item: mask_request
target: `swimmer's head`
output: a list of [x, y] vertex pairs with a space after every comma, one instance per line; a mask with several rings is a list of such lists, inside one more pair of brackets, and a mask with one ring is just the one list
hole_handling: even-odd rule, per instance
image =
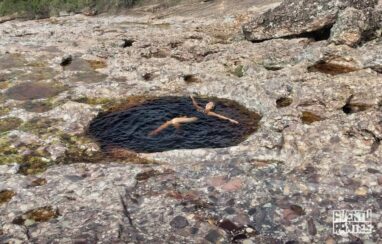
[[214, 102], [208, 102], [205, 107], [205, 110], [208, 112], [214, 109], [215, 107], [215, 106]]

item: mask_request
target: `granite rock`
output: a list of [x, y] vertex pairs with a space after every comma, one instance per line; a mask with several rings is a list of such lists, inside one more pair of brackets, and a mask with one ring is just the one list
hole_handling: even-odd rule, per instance
[[[337, 16], [340, 15], [340, 24], [341, 28], [346, 28], [350, 31], [352, 28], [348, 26], [349, 24], [358, 30], [358, 32], [362, 32], [365, 27], [363, 21], [368, 20], [363, 16], [362, 11], [368, 8], [374, 8], [378, 0], [357, 1], [351, 0], [333, 1], [335, 0], [322, 0], [318, 1], [312, 0], [305, 0], [301, 1], [293, 0], [285, 0], [280, 5], [273, 9], [268, 11], [261, 15], [254, 17], [254, 19], [242, 26], [246, 39], [254, 42], [267, 40], [277, 38], [288, 38], [297, 36], [306, 37], [310, 37], [316, 39], [327, 39], [330, 33], [330, 29], [338, 20]], [[361, 12], [348, 10], [345, 14], [340, 13], [349, 6]], [[343, 24], [345, 21], [346, 25]]]

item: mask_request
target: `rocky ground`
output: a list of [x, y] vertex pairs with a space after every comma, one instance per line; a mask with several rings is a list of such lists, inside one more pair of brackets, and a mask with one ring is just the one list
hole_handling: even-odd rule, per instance
[[[242, 5], [224, 1], [199, 3], [194, 11], [182, 12], [180, 7], [160, 12], [142, 9], [136, 15], [87, 17], [82, 15], [27, 21], [13, 20], [0, 24], [0, 243], [326, 243], [378, 243], [382, 238], [382, 160], [382, 70], [381, 5], [375, 6], [368, 0], [365, 6], [352, 5], [354, 1], [346, 1], [340, 6], [330, 4], [335, 1], [323, 0], [328, 8], [320, 8], [319, 1], [305, 0], [299, 8], [317, 6], [316, 11], [308, 12], [307, 18], [293, 25], [294, 12], [285, 10], [293, 1], [288, 0], [271, 12], [260, 14], [280, 3], [268, 1], [243, 1]], [[89, 122], [100, 112], [134, 103], [148, 97], [173, 95], [186, 96], [191, 94], [232, 99], [262, 115], [259, 129], [244, 142], [234, 147], [218, 149], [177, 150], [158, 153], [137, 154], [115, 147], [106, 153], [85, 133]], [[338, 209], [372, 209], [373, 234], [336, 236], [332, 231], [332, 211]], [[59, 63], [70, 54], [73, 62], [63, 68]], [[293, 24], [277, 25], [279, 13], [284, 13], [282, 21]]]

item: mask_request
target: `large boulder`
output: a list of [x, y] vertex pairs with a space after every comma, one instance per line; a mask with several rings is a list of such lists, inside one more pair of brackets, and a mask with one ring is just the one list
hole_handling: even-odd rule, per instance
[[[285, 0], [277, 7], [268, 11], [262, 15], [257, 17], [243, 26], [243, 31], [247, 40], [254, 41], [261, 41], [276, 38], [300, 36], [311, 36], [316, 38], [320, 38], [320, 35], [325, 35], [335, 23], [338, 15], [341, 10], [351, 7], [355, 9], [362, 10], [369, 8], [374, 8], [378, 1], [379, 0], [366, 0], [362, 1], [352, 0], [343, 0], [339, 1], [331, 0]], [[356, 16], [362, 19], [362, 16]]]
[[344, 44], [349, 46], [353, 46], [359, 43], [362, 39], [363, 35], [367, 30], [371, 28], [370, 24], [370, 14], [365, 14], [364, 11], [349, 7], [339, 14], [338, 18], [331, 31], [330, 41], [336, 44]]

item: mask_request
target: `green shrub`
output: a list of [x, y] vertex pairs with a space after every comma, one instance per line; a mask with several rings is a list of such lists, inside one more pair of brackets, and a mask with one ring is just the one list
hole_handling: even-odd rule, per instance
[[16, 13], [22, 17], [33, 18], [41, 18], [48, 17], [53, 15], [57, 15], [61, 11], [78, 12], [85, 7], [89, 7], [94, 8], [101, 12], [111, 9], [127, 8], [133, 6], [141, 0], [0, 0], [0, 15], [7, 15], [11, 14]]

